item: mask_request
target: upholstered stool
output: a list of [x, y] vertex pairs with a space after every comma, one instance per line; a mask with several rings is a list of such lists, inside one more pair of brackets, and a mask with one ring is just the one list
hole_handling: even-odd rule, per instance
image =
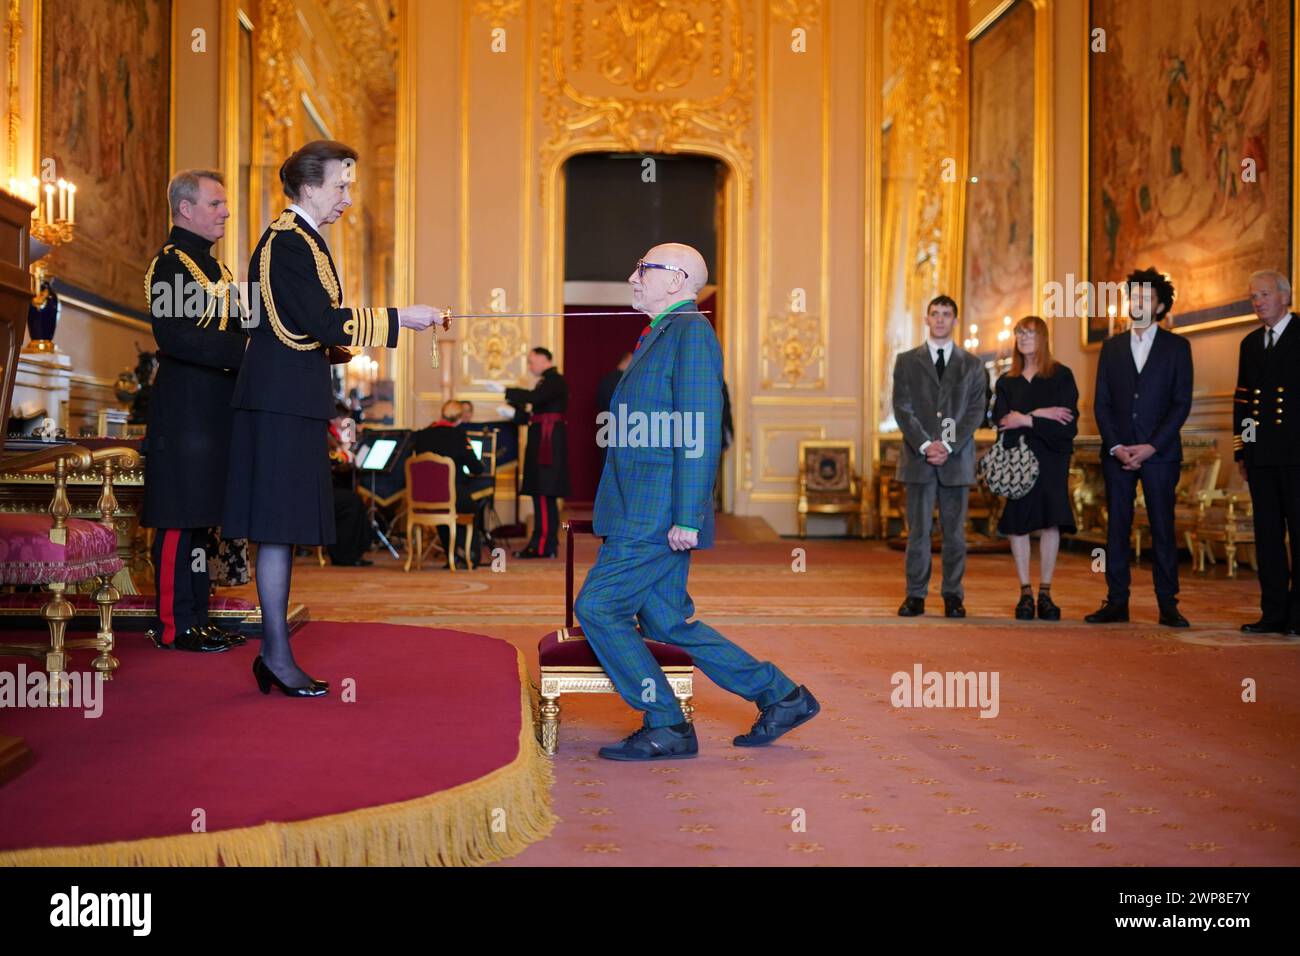
[[[566, 626], [543, 637], [538, 648], [540, 677], [539, 684], [538, 733], [544, 752], [552, 757], [556, 752], [561, 715], [560, 698], [563, 693], [617, 693], [615, 688], [583, 634], [580, 626], [575, 625], [573, 613], [574, 556], [573, 541], [575, 533], [591, 533], [592, 521], [570, 520], [562, 524], [566, 534]], [[693, 660], [686, 651], [674, 645], [647, 640], [646, 646], [662, 669], [687, 721], [693, 721]]]

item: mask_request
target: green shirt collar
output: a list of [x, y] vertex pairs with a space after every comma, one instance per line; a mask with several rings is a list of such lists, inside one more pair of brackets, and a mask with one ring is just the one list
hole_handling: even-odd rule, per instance
[[692, 298], [686, 298], [674, 303], [665, 310], [654, 317], [651, 321], [651, 328], [656, 327], [665, 316], [676, 309], [685, 304], [693, 303], [695, 300]]

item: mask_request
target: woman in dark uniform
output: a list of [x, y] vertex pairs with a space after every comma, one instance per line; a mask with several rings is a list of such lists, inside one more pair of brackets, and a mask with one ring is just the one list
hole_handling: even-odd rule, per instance
[[440, 311], [424, 305], [401, 308], [342, 308], [340, 280], [319, 227], [337, 221], [349, 206], [357, 153], [345, 144], [325, 140], [308, 143], [288, 158], [279, 170], [283, 190], [292, 203], [265, 231], [252, 255], [248, 276], [254, 292], [250, 341], [231, 402], [235, 407], [223, 533], [259, 543], [256, 576], [263, 621], [261, 654], [254, 663], [254, 673], [264, 694], [274, 685], [289, 696], [321, 696], [328, 689], [299, 668], [291, 651], [286, 619], [294, 545], [331, 545], [337, 540], [327, 435], [334, 408], [330, 374], [331, 346], [396, 347], [399, 326], [421, 331], [433, 324]]
[[514, 557], [527, 559], [556, 557], [559, 525], [557, 499], [569, 496], [566, 413], [568, 396], [567, 382], [553, 364], [552, 352], [537, 346], [528, 354], [528, 369], [538, 380], [533, 389], [505, 388], [506, 402], [515, 409], [514, 422], [529, 425], [521, 494], [532, 496], [534, 505], [534, 527], [529, 541], [523, 549], [514, 553]]
[[1029, 621], [1036, 614], [1030, 578], [1030, 532], [1040, 531], [1040, 586], [1036, 613], [1043, 620], [1060, 620], [1061, 612], [1051, 599], [1051, 580], [1062, 534], [1076, 531], [1069, 495], [1068, 475], [1073, 439], [1077, 433], [1078, 389], [1070, 369], [1051, 358], [1047, 325], [1039, 316], [1026, 316], [1015, 325], [1012, 369], [997, 380], [992, 418], [1001, 433], [1000, 441], [1014, 448], [1022, 436], [1039, 461], [1039, 475], [1032, 489], [1025, 497], [1008, 501], [997, 526], [1000, 533], [1009, 538], [1022, 589], [1015, 611], [1015, 618]]

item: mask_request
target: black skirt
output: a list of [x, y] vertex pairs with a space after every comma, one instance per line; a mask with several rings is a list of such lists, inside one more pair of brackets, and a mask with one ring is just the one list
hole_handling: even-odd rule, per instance
[[323, 420], [261, 410], [235, 409], [222, 531], [227, 538], [247, 538], [256, 543], [302, 545], [333, 545], [336, 540], [334, 497], [328, 453], [328, 423]]

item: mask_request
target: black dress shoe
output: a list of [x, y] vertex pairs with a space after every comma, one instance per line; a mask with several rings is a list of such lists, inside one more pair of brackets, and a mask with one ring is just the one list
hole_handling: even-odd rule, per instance
[[1300, 637], [1300, 624], [1289, 626], [1286, 632], [1286, 636], [1291, 637]]
[[1129, 613], [1127, 603], [1112, 602], [1107, 599], [1096, 612], [1085, 616], [1084, 620], [1091, 624], [1117, 623], [1129, 621]]
[[1033, 597], [1028, 594], [1022, 594], [1016, 606], [1014, 614], [1015, 619], [1020, 620], [1033, 620], [1035, 615], [1035, 606]]
[[200, 653], [215, 653], [229, 650], [232, 645], [223, 639], [210, 634], [201, 627], [191, 627], [182, 632], [175, 635], [172, 643], [168, 644], [162, 642], [154, 631], [147, 632], [147, 636], [154, 642], [155, 647], [166, 650], [172, 649]]
[[1160, 608], [1159, 619], [1159, 623], [1163, 626], [1178, 628], [1188, 628], [1190, 625], [1187, 619], [1180, 613], [1175, 605], [1170, 605]]
[[945, 617], [950, 618], [964, 618], [966, 614], [962, 598], [949, 595], [943, 595], [945, 610]]
[[1053, 601], [1051, 596], [1040, 591], [1037, 601], [1037, 613], [1040, 620], [1059, 621], [1061, 618], [1061, 610]]
[[693, 725], [688, 724], [684, 731], [675, 730], [671, 727], [642, 727], [619, 743], [600, 748], [598, 754], [601, 758], [619, 761], [645, 761], [676, 758], [694, 758], [698, 753], [698, 743]]
[[924, 599], [915, 597], [906, 597], [898, 611], [898, 615], [905, 617], [919, 616], [924, 614]]
[[253, 663], [253, 672], [259, 688], [262, 694], [268, 695], [272, 687], [279, 689], [285, 696], [296, 697], [319, 697], [328, 694], [328, 687], [310, 679], [307, 685], [300, 687], [291, 687], [283, 683], [264, 663], [260, 654]]
[[359, 558], [353, 561], [333, 561], [333, 566], [348, 567], [368, 567], [373, 566], [373, 561], [363, 558]]
[[1258, 621], [1241, 625], [1241, 631], [1245, 633], [1254, 634], [1266, 634], [1271, 633], [1284, 634], [1288, 633], [1288, 627], [1285, 622], [1270, 622], [1262, 619]]
[[552, 558], [556, 557], [556, 551], [554, 550], [547, 552], [541, 552], [530, 546], [513, 553], [513, 557], [521, 559], [531, 559]]
[[767, 746], [780, 737], [815, 717], [820, 711], [820, 704], [807, 688], [801, 685], [795, 698], [789, 701], [781, 700], [761, 709], [759, 716], [750, 731], [733, 739], [733, 745], [740, 747], [752, 747]]
[[210, 622], [206, 625], [197, 626], [196, 630], [204, 631], [210, 636], [224, 641], [232, 647], [241, 646], [247, 643], [246, 637], [238, 632], [224, 628]]

